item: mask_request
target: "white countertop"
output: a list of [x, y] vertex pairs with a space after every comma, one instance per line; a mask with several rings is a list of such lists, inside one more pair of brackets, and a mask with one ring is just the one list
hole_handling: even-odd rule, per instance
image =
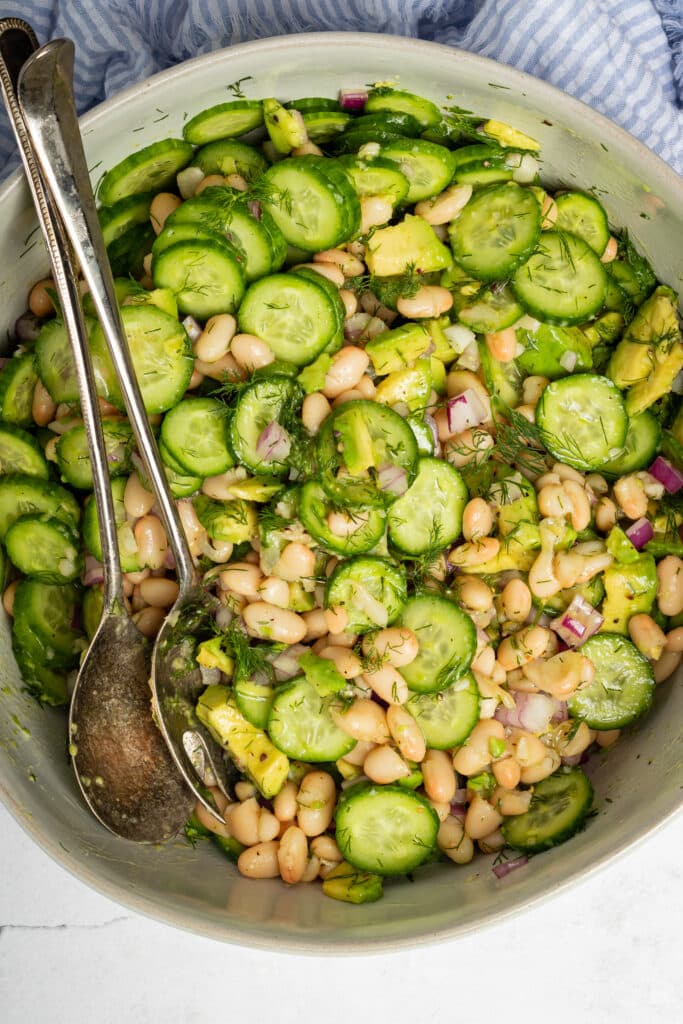
[[683, 1018], [681, 915], [683, 908], [683, 814], [611, 866], [533, 910], [467, 938], [401, 954], [339, 959], [282, 956], [231, 947], [189, 935], [140, 917], [87, 889], [41, 852], [0, 805], [0, 1023], [5, 1024], [192, 1024], [203, 1021], [250, 1024], [465, 1024], [479, 1020], [509, 1024], [618, 1024], [673, 1024]]

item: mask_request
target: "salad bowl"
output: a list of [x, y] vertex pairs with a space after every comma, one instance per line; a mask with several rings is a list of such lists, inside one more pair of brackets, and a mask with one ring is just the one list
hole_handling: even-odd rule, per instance
[[[680, 723], [683, 718], [682, 672], [659, 688], [651, 714], [616, 745], [593, 758], [587, 769], [596, 791], [596, 813], [582, 834], [501, 879], [491, 871], [491, 858], [480, 858], [460, 872], [447, 864], [430, 864], [411, 883], [389, 882], [382, 902], [356, 906], [325, 899], [316, 886], [289, 887], [276, 880], [249, 881], [207, 844], [195, 849], [181, 838], [162, 847], [141, 846], [118, 839], [104, 830], [80, 801], [65, 753], [63, 712], [41, 707], [22, 691], [21, 679], [12, 654], [9, 622], [0, 621], [0, 798], [31, 837], [63, 867], [106, 896], [161, 921], [223, 941], [282, 951], [333, 953], [392, 950], [466, 933], [530, 906], [599, 867], [661, 825], [682, 805]], [[82, 118], [82, 131], [93, 182], [129, 153], [170, 136], [180, 136], [187, 117], [226, 98], [226, 87], [239, 81], [246, 97], [335, 96], [340, 88], [362, 88], [367, 82], [390, 81], [440, 104], [452, 104], [513, 126], [540, 141], [543, 183], [595, 191], [613, 223], [627, 229], [639, 250], [648, 256], [659, 279], [680, 289], [683, 271], [677, 257], [683, 225], [683, 194], [679, 177], [644, 146], [590, 108], [531, 77], [488, 60], [435, 44], [371, 34], [343, 33], [274, 38], [213, 53], [159, 74], [102, 105]], [[7, 331], [25, 307], [27, 288], [47, 270], [27, 189], [18, 173], [0, 191], [3, 226], [0, 292], [3, 328]]]

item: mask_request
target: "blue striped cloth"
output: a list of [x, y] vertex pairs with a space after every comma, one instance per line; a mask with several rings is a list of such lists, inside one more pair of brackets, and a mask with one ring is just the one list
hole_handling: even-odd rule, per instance
[[[0, 16], [21, 16], [32, 23], [41, 41], [64, 35], [76, 40], [76, 88], [81, 112], [134, 82], [191, 57], [231, 44], [287, 33], [358, 30], [416, 36], [466, 49], [527, 71], [580, 98], [619, 123], [683, 174], [683, 0], [66, 0], [16, 0], [0, 4]], [[13, 141], [3, 110], [0, 122], [0, 177], [16, 164]]]

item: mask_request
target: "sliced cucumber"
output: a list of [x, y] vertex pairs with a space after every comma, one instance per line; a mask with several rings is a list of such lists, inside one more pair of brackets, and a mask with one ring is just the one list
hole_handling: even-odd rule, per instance
[[216, 105], [200, 112], [185, 123], [183, 130], [184, 139], [193, 145], [202, 146], [220, 139], [231, 138], [245, 134], [263, 124], [263, 107], [261, 102], [241, 99]]
[[21, 516], [31, 514], [45, 514], [76, 526], [80, 517], [80, 508], [73, 495], [68, 491], [60, 486], [37, 477], [14, 474], [0, 477], [0, 540], [4, 540], [9, 527]]
[[18, 585], [15, 595], [13, 613], [13, 633], [17, 643], [29, 654], [42, 659], [42, 664], [50, 668], [68, 668], [74, 665], [85, 646], [85, 637], [81, 631], [73, 629], [72, 622], [79, 604], [78, 589], [72, 584], [58, 585], [34, 579], [24, 579]]
[[42, 651], [36, 654], [35, 650], [25, 650], [13, 635], [13, 650], [22, 678], [26, 691], [41, 703], [49, 706], [60, 707], [69, 704], [69, 697], [66, 673], [49, 668], [43, 661]]
[[586, 241], [567, 232], [545, 231], [535, 253], [514, 273], [513, 286], [518, 299], [530, 314], [540, 320], [561, 325], [581, 323], [593, 317], [603, 306], [607, 287], [607, 278], [603, 264]]
[[103, 239], [107, 248], [134, 226], [149, 223], [150, 219], [150, 205], [153, 197], [153, 193], [142, 193], [128, 196], [118, 201], [114, 205], [101, 207], [98, 212]]
[[359, 197], [370, 196], [377, 196], [388, 197], [395, 207], [406, 199], [409, 189], [409, 183], [406, 177], [394, 162], [380, 157], [369, 160], [353, 156], [340, 157], [338, 162], [344, 167]]
[[492, 186], [475, 193], [451, 226], [449, 233], [453, 254], [458, 263], [469, 273], [482, 281], [508, 278], [533, 252], [541, 234], [541, 211], [537, 198], [531, 190], [513, 183]]
[[394, 111], [407, 113], [417, 121], [424, 130], [439, 124], [442, 114], [436, 104], [422, 97], [404, 90], [396, 90], [385, 86], [371, 91], [364, 108], [366, 113], [372, 113], [380, 111]]
[[496, 282], [480, 291], [475, 298], [458, 309], [458, 320], [477, 333], [494, 333], [509, 327], [522, 317], [524, 311], [522, 307], [517, 301], [511, 288], [507, 282], [502, 283]]
[[566, 376], [568, 372], [565, 365], [567, 354], [573, 354], [575, 358], [573, 369], [575, 373], [592, 369], [593, 365], [592, 348], [584, 333], [578, 327], [562, 327], [550, 324], [539, 324], [534, 331], [519, 329], [517, 335], [518, 340], [526, 349], [516, 360], [525, 374], [545, 376], [551, 380]]
[[557, 215], [554, 226], [555, 230], [566, 231], [585, 240], [598, 256], [602, 255], [609, 241], [610, 233], [606, 212], [596, 198], [583, 193], [575, 192], [565, 192], [556, 197]]
[[474, 144], [456, 149], [454, 155], [456, 164], [454, 174], [454, 181], [461, 184], [470, 184], [474, 186], [484, 186], [509, 181], [513, 178], [514, 169], [508, 159], [509, 153], [505, 150], [497, 146], [488, 144]]
[[556, 459], [582, 471], [598, 470], [620, 451], [625, 441], [629, 422], [621, 392], [612, 381], [605, 377], [584, 373], [569, 376], [553, 382], [544, 390], [536, 409], [536, 423], [542, 433], [544, 444]]
[[21, 428], [10, 423], [0, 422], [0, 474], [23, 474], [47, 479], [49, 475], [48, 466], [44, 456], [43, 450], [34, 436]]
[[273, 166], [264, 174], [264, 181], [271, 193], [265, 204], [289, 244], [310, 251], [318, 251], [332, 248], [356, 234], [360, 227], [360, 207], [357, 195], [345, 171], [332, 160], [310, 156], [284, 159]]
[[[71, 347], [66, 328], [61, 320], [56, 319], [47, 322], [42, 328], [36, 344], [36, 364], [40, 379], [56, 404], [78, 402], [80, 396]], [[96, 324], [96, 320], [86, 317], [85, 323], [88, 334], [91, 337]]]
[[253, 147], [241, 142], [230, 139], [224, 139], [207, 144], [197, 151], [194, 158], [193, 164], [198, 165], [205, 175], [218, 174], [225, 176], [237, 174], [244, 178], [249, 182], [259, 178], [268, 167], [268, 163], [259, 151]]
[[252, 725], [261, 730], [267, 730], [268, 721], [275, 697], [275, 691], [273, 687], [267, 684], [259, 683], [249, 679], [238, 679], [232, 683], [235, 701], [240, 712]]
[[649, 411], [645, 411], [629, 419], [628, 427], [624, 445], [624, 451], [614, 459], [607, 462], [601, 467], [601, 472], [611, 477], [620, 477], [645, 468], [651, 464], [659, 449], [662, 434], [660, 421]]
[[0, 372], [0, 418], [5, 422], [25, 427], [34, 426], [32, 410], [33, 394], [38, 378], [33, 353], [26, 353], [9, 359]]
[[208, 239], [198, 239], [194, 241], [177, 242], [153, 257], [152, 276], [156, 288], [169, 288], [175, 293], [180, 312], [204, 320], [222, 313], [231, 313], [236, 310], [243, 296], [246, 278], [243, 258], [237, 251]]
[[[128, 522], [123, 499], [127, 478], [117, 477], [111, 481], [111, 489], [118, 539], [120, 561], [123, 572], [137, 572], [143, 568], [139, 559], [132, 524]], [[87, 550], [98, 561], [102, 561], [102, 551], [97, 506], [93, 496], [85, 506], [82, 530], [84, 544]]]
[[302, 676], [276, 689], [268, 719], [267, 731], [272, 741], [278, 749], [292, 758], [310, 763], [333, 762], [344, 756], [357, 742], [337, 725], [330, 714], [331, 701], [320, 696], [314, 686]]
[[303, 97], [286, 102], [284, 105], [286, 109], [294, 109], [299, 110], [302, 114], [311, 111], [340, 111], [341, 107], [337, 100], [327, 97]]
[[144, 259], [151, 250], [155, 237], [155, 233], [151, 223], [136, 224], [114, 240], [107, 249], [107, 255], [112, 273], [115, 277], [129, 274], [134, 278], [140, 278], [144, 272]]
[[255, 472], [278, 475], [285, 473], [289, 467], [286, 460], [264, 459], [257, 449], [260, 435], [269, 424], [280, 421], [286, 414], [290, 415], [301, 401], [301, 391], [296, 383], [283, 375], [274, 375], [253, 382], [240, 395], [229, 424], [229, 442], [237, 462]]
[[473, 676], [469, 673], [442, 690], [434, 693], [421, 693], [412, 695], [404, 707], [415, 718], [425, 738], [428, 748], [435, 749], [449, 749], [463, 744], [479, 720], [480, 697], [477, 685]]
[[397, 164], [409, 183], [409, 190], [406, 199], [407, 203], [415, 203], [439, 194], [451, 183], [455, 166], [455, 161], [452, 152], [440, 145], [421, 139], [393, 141], [382, 147], [381, 156]]
[[[62, 476], [71, 486], [86, 490], [92, 489], [93, 480], [86, 429], [83, 424], [74, 427], [60, 437], [56, 447], [57, 460]], [[132, 430], [128, 422], [121, 419], [102, 419], [102, 427], [109, 471], [111, 477], [129, 473], [130, 468], [130, 457], [134, 444]]]
[[160, 432], [165, 447], [186, 474], [196, 477], [218, 476], [234, 465], [228, 445], [227, 433], [228, 409], [222, 401], [209, 397], [185, 398], [165, 415]]
[[324, 599], [326, 608], [342, 608], [347, 614], [346, 629], [351, 632], [362, 633], [378, 627], [382, 628], [394, 622], [401, 613], [407, 599], [407, 589], [405, 571], [402, 567], [388, 559], [368, 555], [350, 558], [340, 563], [335, 569], [327, 582]]
[[78, 536], [71, 525], [49, 516], [39, 515], [26, 515], [19, 518], [12, 524], [6, 534], [5, 541], [8, 556], [17, 569], [25, 575], [45, 582], [62, 584], [72, 582], [78, 578], [82, 565]]
[[569, 713], [572, 717], [582, 719], [591, 729], [602, 730], [620, 729], [642, 716], [648, 711], [652, 703], [655, 684], [651, 665], [630, 640], [619, 634], [603, 633], [592, 637], [581, 646], [581, 653], [595, 665], [595, 675], [592, 682], [576, 691], [568, 700]]
[[337, 138], [344, 130], [351, 121], [351, 115], [341, 111], [308, 111], [303, 113], [303, 119], [309, 139], [316, 144], [327, 143]]
[[383, 536], [386, 528], [386, 517], [382, 510], [374, 508], [352, 510], [347, 513], [356, 528], [347, 536], [336, 534], [329, 528], [328, 517], [336, 508], [318, 481], [308, 481], [302, 488], [299, 506], [299, 515], [306, 530], [317, 543], [327, 551], [345, 557], [370, 551], [377, 545]]
[[507, 844], [515, 849], [528, 853], [538, 853], [563, 843], [582, 829], [593, 804], [593, 787], [583, 771], [577, 767], [572, 768], [562, 767], [550, 776], [535, 784], [529, 808], [525, 813], [505, 818], [501, 828]]
[[99, 185], [98, 196], [102, 205], [109, 206], [130, 195], [149, 192], [156, 193], [174, 185], [176, 174], [190, 162], [194, 151], [190, 144], [182, 140], [170, 138], [150, 145], [136, 153], [130, 155], [105, 173]]
[[416, 478], [407, 491], [392, 504], [388, 514], [389, 539], [404, 554], [417, 556], [429, 551], [437, 551], [449, 546], [461, 533], [463, 512], [468, 499], [468, 491], [460, 474], [453, 466], [441, 459], [423, 458], [418, 461]]
[[396, 785], [379, 786], [361, 784], [349, 788], [340, 798], [335, 815], [336, 841], [345, 860], [359, 869], [383, 875], [399, 875], [412, 871], [430, 857], [435, 849], [439, 823], [438, 816], [426, 799], [418, 794]]
[[398, 624], [413, 631], [417, 636], [419, 644], [419, 653], [414, 661], [400, 669], [411, 690], [418, 693], [432, 693], [444, 689], [465, 675], [470, 666], [476, 650], [476, 629], [472, 619], [454, 602], [438, 595], [427, 594], [412, 596], [405, 605]]
[[241, 329], [259, 337], [267, 343], [276, 358], [301, 366], [311, 362], [330, 342], [338, 332], [338, 310], [327, 294], [325, 287], [316, 281], [294, 274], [275, 274], [255, 282], [248, 288], [238, 314]]

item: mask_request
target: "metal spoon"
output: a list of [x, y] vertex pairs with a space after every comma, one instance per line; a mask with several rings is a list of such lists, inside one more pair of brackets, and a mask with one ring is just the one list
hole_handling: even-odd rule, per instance
[[14, 127], [28, 181], [50, 257], [62, 314], [71, 340], [88, 443], [101, 534], [104, 574], [104, 605], [101, 621], [79, 672], [69, 718], [72, 759], [79, 786], [88, 805], [101, 822], [117, 834], [136, 841], [161, 842], [178, 833], [190, 814], [193, 799], [180, 777], [152, 718], [149, 686], [150, 646], [125, 611], [114, 512], [98, 403], [78, 287], [78, 277], [64, 229], [36, 163], [16, 96], [17, 83], [23, 64], [39, 46], [30, 26], [17, 18], [0, 21], [0, 87]]
[[[229, 787], [223, 751], [194, 716], [194, 705], [204, 683], [192, 655], [196, 633], [215, 613], [215, 602], [200, 583], [147, 418], [124, 333], [100, 228], [77, 120], [72, 88], [74, 48], [70, 40], [52, 40], [25, 63], [19, 78], [19, 100], [36, 156], [90, 289], [122, 391], [131, 425], [162, 515], [175, 560], [180, 593], [160, 632], [154, 649], [151, 681], [158, 725], [180, 773], [198, 800], [220, 818], [196, 782], [218, 784], [228, 797]], [[106, 760], [108, 715], [80, 693], [75, 714], [80, 737], [85, 729], [97, 736], [102, 760]], [[127, 727], [132, 723], [119, 707], [120, 723]]]

